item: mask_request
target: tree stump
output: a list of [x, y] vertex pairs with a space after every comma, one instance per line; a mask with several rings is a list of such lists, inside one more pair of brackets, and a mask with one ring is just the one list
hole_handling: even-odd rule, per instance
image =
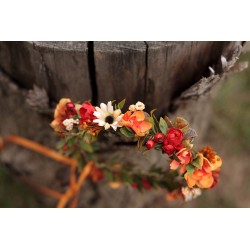
[[[241, 52], [243, 42], [0, 42], [0, 112], [0, 135], [15, 134], [31, 139], [46, 146], [55, 147], [56, 137], [49, 126], [53, 116], [53, 110], [58, 100], [63, 97], [68, 97], [75, 101], [91, 100], [94, 105], [111, 100], [121, 100], [126, 98], [127, 105], [140, 101], [145, 102], [147, 111], [157, 107], [157, 116], [165, 114], [172, 116], [176, 115], [184, 116], [197, 131], [200, 136], [206, 129], [209, 113], [209, 102], [216, 85], [224, 76], [228, 74]], [[1, 160], [7, 164], [16, 174], [27, 175], [33, 180], [56, 188], [64, 189], [67, 170], [57, 163], [23, 149], [13, 146], [8, 146], [1, 156]], [[139, 207], [152, 206], [152, 202], [163, 194], [158, 191], [154, 191], [142, 194], [132, 188], [122, 187], [117, 190], [113, 190], [101, 183], [97, 186], [89, 183], [83, 190], [79, 206], [88, 207]], [[165, 159], [151, 153], [147, 160], [135, 151], [134, 146], [123, 145], [115, 149], [110, 145], [112, 151], [103, 155], [103, 159], [115, 157], [117, 161], [126, 162], [129, 157], [130, 162], [146, 167], [152, 164], [167, 164]]]

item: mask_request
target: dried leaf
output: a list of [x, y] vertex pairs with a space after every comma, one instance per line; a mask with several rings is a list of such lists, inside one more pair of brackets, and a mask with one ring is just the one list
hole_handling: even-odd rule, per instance
[[168, 126], [169, 127], [173, 127], [173, 125], [170, 119], [166, 116], [164, 116], [164, 120], [165, 120]]
[[182, 130], [183, 133], [185, 133], [189, 131], [189, 125], [188, 121], [181, 117], [176, 117], [173, 124], [174, 124], [175, 127]]

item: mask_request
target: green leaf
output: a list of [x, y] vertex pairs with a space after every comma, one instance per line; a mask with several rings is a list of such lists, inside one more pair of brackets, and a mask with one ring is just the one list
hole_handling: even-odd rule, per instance
[[124, 107], [126, 100], [127, 99], [123, 99], [120, 103], [118, 103], [117, 107], [119, 108], [117, 109], [122, 109]]
[[159, 123], [159, 127], [161, 131], [164, 135], [166, 135], [168, 128], [168, 126], [165, 120], [161, 117]]
[[193, 176], [192, 175], [195, 169], [195, 166], [191, 165], [193, 164], [189, 164], [186, 166], [187, 172], [189, 175], [189, 176]]
[[154, 122], [155, 124], [153, 117], [148, 117], [147, 119], [154, 127]]
[[58, 149], [61, 149], [66, 143], [66, 142], [63, 138], [63, 140], [58, 141], [56, 145], [57, 150]]
[[88, 153], [93, 153], [94, 151], [93, 147], [90, 145], [92, 144], [84, 143], [85, 142], [81, 143], [81, 148]]
[[155, 127], [154, 125], [155, 133], [159, 133], [160, 132], [159, 123], [157, 119], [153, 113], [152, 116], [154, 120], [154, 123]]
[[152, 117], [154, 112], [158, 109], [153, 109], [150, 113], [151, 118]]
[[147, 119], [152, 125], [152, 129], [155, 134], [157, 133], [157, 132], [154, 119], [153, 117], [148, 117]]
[[199, 156], [193, 160], [191, 164], [195, 167], [199, 169], [203, 168], [202, 167], [200, 163], [200, 157]]
[[112, 177], [114, 177], [112, 173], [108, 170], [103, 170], [105, 176], [108, 182], [110, 182], [114, 181], [114, 178]]
[[120, 132], [125, 136], [131, 138], [133, 138], [135, 136], [132, 130], [127, 127], [122, 127], [121, 129], [120, 127]]
[[75, 137], [72, 137], [68, 139], [67, 143], [70, 149], [71, 148], [72, 148], [75, 142], [76, 137], [75, 139]]

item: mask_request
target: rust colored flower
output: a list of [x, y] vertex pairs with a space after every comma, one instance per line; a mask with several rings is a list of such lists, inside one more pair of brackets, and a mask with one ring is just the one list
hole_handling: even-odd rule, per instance
[[99, 168], [97, 168], [97, 167], [93, 165], [92, 169], [88, 176], [88, 178], [92, 180], [92, 181], [96, 183], [97, 182], [101, 181], [104, 177], [103, 171]]
[[170, 144], [176, 147], [176, 146], [180, 145], [182, 141], [184, 136], [182, 131], [180, 129], [172, 128], [173, 127], [169, 128], [166, 136], [166, 141], [167, 139], [168, 144]]
[[86, 101], [87, 102], [83, 103], [79, 111], [81, 119], [80, 120], [81, 125], [84, 122], [91, 122], [95, 119], [97, 118], [94, 115], [95, 110], [94, 105], [93, 107], [91, 103]]
[[54, 114], [54, 119], [51, 123], [50, 125], [54, 130], [54, 131], [58, 133], [61, 133], [65, 130], [65, 126], [63, 125], [63, 121], [68, 118], [67, 113], [66, 114], [67, 109], [66, 104], [72, 101], [70, 99], [62, 98], [57, 105]]
[[145, 136], [152, 127], [152, 125], [147, 119], [144, 112], [142, 111], [137, 111], [133, 112], [131, 111], [127, 111], [123, 116], [121, 121], [118, 123], [122, 126], [125, 126], [130, 128], [135, 132], [137, 136]]
[[207, 160], [208, 158], [208, 161], [211, 167], [212, 171], [213, 171], [221, 167], [222, 163], [222, 159], [217, 155], [216, 156], [216, 152], [211, 148], [213, 147], [208, 146], [207, 147], [203, 147], [201, 151], [200, 152]]
[[183, 136], [184, 138], [183, 132], [179, 129], [174, 128], [170, 128], [167, 133], [166, 138], [164, 141], [164, 144], [162, 148], [166, 154], [171, 155], [177, 150], [181, 150], [183, 146], [182, 144]]
[[[208, 156], [206, 154], [198, 153], [202, 162], [202, 168], [200, 169], [195, 169], [195, 170], [191, 176], [187, 173], [184, 176], [186, 180], [189, 187], [191, 188], [195, 186], [197, 186], [200, 188], [211, 188], [215, 186], [217, 184], [221, 165], [222, 165], [222, 161], [220, 157], [218, 155], [212, 154], [213, 158], [210, 158], [211, 162], [204, 156], [204, 155]], [[211, 154], [211, 147], [209, 150]]]
[[170, 169], [175, 170], [180, 166], [180, 174], [183, 174], [186, 170], [186, 165], [190, 163], [192, 158], [192, 154], [191, 154], [190, 150], [188, 150], [185, 148], [181, 149], [178, 153], [177, 151], [176, 155], [180, 160], [180, 162], [179, 162], [175, 160], [173, 160], [170, 164]]
[[168, 144], [164, 144], [164, 146], [162, 148], [167, 155], [172, 155], [176, 149], [175, 148], [173, 145]]
[[167, 193], [166, 198], [167, 201], [172, 201], [180, 199], [184, 199], [184, 196], [181, 190], [181, 188], [177, 188], [179, 189], [176, 189], [172, 191]]

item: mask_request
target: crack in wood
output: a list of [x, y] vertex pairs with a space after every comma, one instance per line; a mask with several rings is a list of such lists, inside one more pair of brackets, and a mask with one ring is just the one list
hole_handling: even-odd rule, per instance
[[147, 42], [145, 41], [144, 40], [145, 47], [146, 45], [145, 56], [145, 73], [144, 78], [145, 82], [144, 89], [144, 94], [143, 101], [145, 104], [147, 95], [148, 83], [148, 52], [149, 46]]
[[94, 50], [94, 43], [93, 41], [89, 41], [87, 44], [88, 52], [88, 65], [90, 81], [92, 93], [92, 103], [94, 106], [97, 105], [98, 99], [98, 90], [96, 78], [96, 69], [95, 65]]

